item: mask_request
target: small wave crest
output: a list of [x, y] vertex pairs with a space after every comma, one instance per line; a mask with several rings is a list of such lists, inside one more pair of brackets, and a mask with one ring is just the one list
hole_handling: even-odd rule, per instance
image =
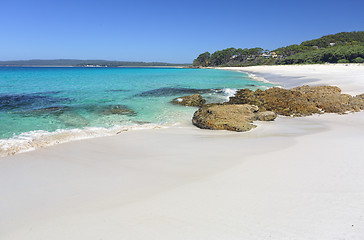
[[255, 80], [258, 81], [266, 83], [272, 83], [270, 82], [269, 81], [262, 77], [260, 77], [252, 73], [248, 73], [248, 75], [250, 78]]
[[229, 101], [229, 98], [234, 96], [236, 94], [237, 90], [238, 89], [232, 88], [226, 88], [222, 89], [223, 92], [226, 97], [227, 101]]
[[135, 124], [137, 125], [121, 126], [115, 126], [110, 128], [96, 127], [89, 127], [81, 129], [71, 129], [69, 130], [61, 129], [51, 132], [41, 130], [26, 132], [8, 139], [0, 139], [0, 157], [3, 157], [33, 150], [44, 147], [72, 141], [85, 139], [99, 137], [116, 135], [130, 130], [155, 129], [158, 128], [167, 127], [167, 125], [147, 124]]

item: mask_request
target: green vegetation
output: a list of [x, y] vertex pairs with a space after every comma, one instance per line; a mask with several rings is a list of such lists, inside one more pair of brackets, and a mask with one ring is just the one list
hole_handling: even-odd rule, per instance
[[364, 63], [364, 58], [360, 57], [356, 57], [358, 58], [353, 59], [353, 62], [358, 63]]
[[345, 32], [324, 36], [320, 38], [308, 41], [305, 41], [301, 43], [279, 48], [271, 51], [260, 48], [243, 49], [229, 48], [217, 51], [211, 54], [207, 52], [202, 54], [193, 62], [193, 66], [199, 67], [216, 66], [240, 66], [263, 65], [294, 64], [332, 63], [364, 63], [364, 31], [360, 31], [358, 32]]
[[337, 45], [356, 45], [364, 42], [364, 31], [358, 31], [360, 32], [353, 31], [355, 32], [343, 32], [335, 34], [329, 35], [324, 36], [318, 39], [311, 40], [309, 41], [305, 41], [300, 44], [303, 46], [309, 46], [307, 47], [317, 46], [320, 48], [324, 48], [330, 45], [330, 43], [334, 43]]
[[280, 61], [279, 64], [294, 64], [315, 63], [347, 63], [351, 62], [355, 63], [360, 61], [364, 55], [364, 46], [354, 45], [352, 46], [343, 46], [331, 47], [314, 50], [298, 53], [285, 58]]
[[193, 65], [196, 66], [200, 66], [207, 67], [209, 64], [211, 54], [208, 52], [206, 52], [201, 54], [193, 61]]

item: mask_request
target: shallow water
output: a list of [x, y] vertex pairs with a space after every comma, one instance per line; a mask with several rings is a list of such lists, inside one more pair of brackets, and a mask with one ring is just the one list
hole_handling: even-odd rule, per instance
[[270, 84], [253, 80], [243, 73], [209, 69], [142, 68], [79, 68], [53, 67], [49, 68], [29, 67], [2, 67], [0, 73], [0, 150], [5, 148], [9, 149], [17, 142], [28, 143], [50, 134], [58, 134], [57, 141], [60, 142], [59, 133], [69, 129], [73, 133], [92, 129], [92, 134], [85, 134], [89, 136], [96, 136], [98, 130], [104, 133], [114, 128], [113, 133], [128, 126], [143, 125], [156, 126], [166, 124], [172, 124], [191, 117], [196, 108], [190, 107], [177, 106], [170, 103], [173, 98], [196, 93], [203, 95], [210, 102], [220, 102], [225, 101], [233, 94], [236, 88], [246, 88], [255, 89], [268, 87]]

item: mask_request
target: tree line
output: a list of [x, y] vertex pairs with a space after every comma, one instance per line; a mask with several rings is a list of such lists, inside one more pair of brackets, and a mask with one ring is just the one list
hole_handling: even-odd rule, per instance
[[297, 64], [328, 63], [364, 63], [364, 31], [360, 31], [358, 32], [345, 32], [324, 36], [320, 38], [302, 42], [300, 45], [296, 44], [283, 47], [270, 51], [259, 47], [247, 49], [249, 48], [229, 48], [216, 51], [213, 53], [205, 52], [199, 55], [193, 62], [193, 66], [198, 67], [221, 66], [240, 66], [263, 65]]

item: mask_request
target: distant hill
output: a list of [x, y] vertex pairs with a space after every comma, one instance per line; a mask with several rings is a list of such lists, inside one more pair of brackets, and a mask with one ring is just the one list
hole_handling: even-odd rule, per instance
[[313, 46], [317, 46], [320, 48], [324, 48], [328, 46], [333, 43], [337, 45], [356, 45], [362, 43], [363, 45], [364, 41], [364, 31], [356, 31], [352, 32], [343, 32], [335, 34], [327, 35], [317, 39], [302, 42], [300, 45], [304, 46], [308, 46], [312, 47]]
[[88, 60], [66, 59], [60, 59], [46, 60], [34, 59], [32, 60], [28, 60], [6, 61], [0, 61], [0, 66], [80, 66], [78, 67], [84, 66], [88, 66], [92, 67], [92, 66], [115, 67], [128, 67], [136, 66], [140, 67], [145, 66], [186, 66], [190, 64], [178, 64], [158, 62], [137, 62], [119, 61], [97, 60]]
[[211, 54], [207, 52], [201, 54], [194, 60], [193, 65], [197, 67], [218, 66], [241, 66], [264, 65], [293, 64], [331, 63], [364, 63], [364, 31], [355, 31], [353, 32], [343, 32], [324, 36], [320, 38], [302, 42], [301, 44], [296, 44], [283, 47], [270, 51], [259, 47], [247, 49], [248, 48], [229, 48], [217, 51]]

